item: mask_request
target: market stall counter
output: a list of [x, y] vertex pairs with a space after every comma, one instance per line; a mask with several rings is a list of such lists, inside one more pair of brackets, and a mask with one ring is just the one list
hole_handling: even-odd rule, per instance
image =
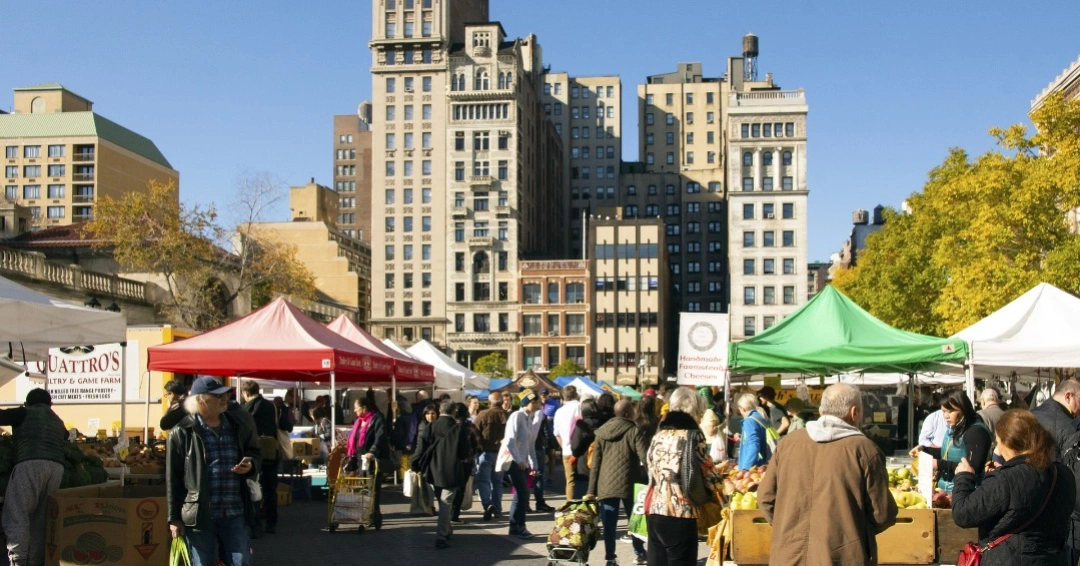
[[[955, 564], [960, 551], [967, 542], [978, 540], [978, 529], [963, 529], [957, 526], [952, 518], [950, 509], [900, 509], [898, 513], [896, 523], [876, 536], [879, 558], [877, 563], [895, 565], [936, 565]], [[732, 538], [730, 548], [730, 557], [725, 557], [725, 564], [744, 566], [769, 564], [772, 528], [759, 510], [737, 510], [732, 512]]]

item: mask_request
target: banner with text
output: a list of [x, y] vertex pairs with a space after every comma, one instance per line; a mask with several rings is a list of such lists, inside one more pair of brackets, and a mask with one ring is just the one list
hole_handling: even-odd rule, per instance
[[[47, 362], [28, 362], [30, 371], [45, 374], [54, 404], [76, 404], [84, 402], [121, 402], [121, 386], [123, 349], [119, 343], [110, 344], [50, 349], [49, 358]], [[132, 401], [140, 398], [140, 377], [138, 369], [139, 350], [137, 341], [128, 341], [127, 346], [127, 371], [126, 378], [127, 400]], [[41, 387], [41, 381], [23, 374], [16, 380], [16, 398], [22, 400], [30, 389]]]
[[727, 354], [730, 334], [728, 314], [698, 313], [680, 313], [680, 321], [677, 382], [682, 385], [724, 385], [724, 378], [727, 365]]

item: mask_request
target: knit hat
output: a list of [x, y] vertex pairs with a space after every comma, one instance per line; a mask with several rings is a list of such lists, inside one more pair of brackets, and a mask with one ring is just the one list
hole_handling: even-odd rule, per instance
[[28, 392], [25, 399], [25, 406], [29, 406], [39, 404], [44, 404], [48, 406], [52, 405], [51, 395], [46, 389], [36, 388]]
[[524, 389], [519, 395], [519, 399], [522, 407], [523, 407], [529, 404], [534, 400], [538, 398], [537, 394], [531, 389]]
[[656, 393], [655, 389], [651, 388], [647, 388], [643, 393], [644, 396], [650, 396], [655, 397]]

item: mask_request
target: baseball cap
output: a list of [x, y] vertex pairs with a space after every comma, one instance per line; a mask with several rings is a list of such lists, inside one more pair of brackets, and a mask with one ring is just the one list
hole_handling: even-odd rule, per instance
[[643, 393], [643, 395], [648, 396], [656, 396], [656, 390], [652, 388], [647, 388]]
[[193, 383], [189, 394], [192, 395], [204, 394], [219, 395], [229, 392], [232, 388], [224, 385], [217, 379], [211, 376], [203, 376], [196, 379]]
[[519, 394], [519, 398], [522, 406], [529, 404], [539, 397], [537, 395], [532, 389], [525, 389]]

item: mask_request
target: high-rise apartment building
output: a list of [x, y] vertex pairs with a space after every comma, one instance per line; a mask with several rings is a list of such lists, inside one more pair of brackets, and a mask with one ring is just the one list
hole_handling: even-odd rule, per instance
[[148, 182], [154, 180], [162, 183], [179, 182], [179, 174], [151, 140], [101, 116], [93, 111], [93, 103], [58, 84], [53, 83], [14, 89], [14, 113], [0, 115], [0, 144], [5, 147], [3, 200], [29, 208], [37, 228], [92, 220], [95, 202], [103, 195], [117, 199], [131, 191], [146, 191]]
[[375, 165], [372, 178], [373, 304], [372, 322], [377, 335], [408, 343], [422, 338], [456, 351], [459, 360], [474, 359], [488, 352], [502, 352], [513, 366], [517, 361], [517, 264], [523, 258], [550, 257], [556, 244], [549, 234], [561, 227], [561, 150], [553, 125], [545, 120], [540, 102], [542, 63], [540, 47], [534, 36], [509, 41], [500, 23], [488, 21], [488, 1], [406, 0], [376, 0], [373, 4], [373, 55], [372, 148]]
[[369, 125], [371, 116], [363, 114], [365, 110], [370, 113], [370, 104], [361, 104], [357, 115], [334, 115], [333, 120], [333, 138], [334, 160], [333, 190], [338, 194], [339, 210], [336, 221], [339, 229], [348, 236], [364, 241], [370, 241], [372, 216], [371, 184], [372, 176], [372, 133]]
[[594, 212], [611, 212], [617, 205], [620, 166], [622, 158], [622, 89], [620, 76], [571, 77], [566, 72], [546, 73], [544, 78], [543, 97], [544, 112], [561, 140], [564, 167], [562, 172], [563, 186], [569, 188], [568, 199], [563, 211], [563, 224], [569, 228], [568, 238], [564, 238], [564, 257], [581, 258], [588, 216]]

